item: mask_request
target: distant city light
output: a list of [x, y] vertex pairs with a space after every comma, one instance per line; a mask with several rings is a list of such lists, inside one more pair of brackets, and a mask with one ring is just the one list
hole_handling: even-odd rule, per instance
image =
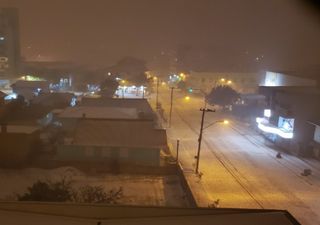
[[271, 110], [269, 109], [265, 109], [264, 112], [264, 116], [270, 118], [271, 116]]
[[224, 120], [223, 122], [225, 125], [229, 124], [229, 121], [228, 120]]
[[225, 82], [225, 79], [223, 78], [220, 79], [221, 82]]
[[2, 41], [6, 39], [2, 36], [0, 36], [0, 40]]
[[232, 82], [233, 81], [229, 80], [228, 79], [227, 84], [232, 84]]
[[191, 97], [187, 96], [186, 95], [185, 100], [190, 100], [190, 98]]

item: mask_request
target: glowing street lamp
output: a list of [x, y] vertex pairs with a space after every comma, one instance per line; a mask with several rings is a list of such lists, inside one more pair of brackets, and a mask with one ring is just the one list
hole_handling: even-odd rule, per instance
[[188, 101], [190, 100], [190, 97], [189, 96], [185, 96], [185, 98], [184, 99]]
[[231, 85], [229, 84], [232, 84], [232, 82], [233, 81], [229, 80], [228, 79], [227, 84]]

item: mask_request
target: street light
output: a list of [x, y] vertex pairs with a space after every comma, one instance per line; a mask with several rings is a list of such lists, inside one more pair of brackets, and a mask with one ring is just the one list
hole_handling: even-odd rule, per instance
[[197, 155], [195, 157], [197, 161], [196, 160], [196, 164], [195, 173], [198, 174], [199, 172], [199, 166], [200, 156], [201, 146], [202, 140], [203, 130], [206, 129], [211, 126], [217, 123], [220, 123], [229, 124], [229, 121], [227, 120], [219, 120], [215, 121], [207, 126], [205, 127], [203, 127], [204, 120], [205, 116], [205, 112], [215, 112], [215, 110], [208, 109], [204, 108], [201, 108], [200, 111], [202, 111], [202, 116], [200, 130], [198, 141], [198, 146]]

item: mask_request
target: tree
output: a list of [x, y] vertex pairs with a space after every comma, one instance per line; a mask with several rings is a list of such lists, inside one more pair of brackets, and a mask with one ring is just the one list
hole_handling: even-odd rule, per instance
[[186, 90], [186, 82], [182, 80], [180, 80], [177, 85], [178, 88], [182, 90]]
[[113, 77], [109, 76], [100, 84], [100, 95], [104, 97], [108, 97], [112, 98], [119, 85], [119, 84]]
[[34, 201], [57, 202], [70, 202], [93, 203], [99, 203], [116, 204], [119, 199], [123, 197], [123, 191], [122, 187], [116, 190], [112, 189], [107, 191], [101, 186], [94, 186], [88, 185], [82, 186], [76, 189], [72, 187], [72, 182], [64, 177], [59, 181], [54, 182], [48, 181], [42, 181], [38, 180], [30, 187], [28, 187], [27, 192], [22, 195], [17, 195], [18, 201]]
[[112, 73], [112, 74], [116, 74], [120, 76], [121, 78], [133, 83], [138, 86], [141, 85], [145, 85], [147, 82], [147, 80], [145, 72], [148, 70], [146, 66], [146, 62], [143, 60], [132, 57], [125, 57], [117, 62], [115, 65], [108, 68], [108, 71]]
[[229, 86], [218, 86], [214, 88], [213, 88], [210, 93], [206, 96], [208, 103], [222, 106], [226, 106], [231, 105], [239, 98], [239, 94], [233, 89]]
[[38, 181], [34, 183], [31, 187], [28, 187], [28, 191], [22, 195], [17, 196], [19, 201], [36, 201], [57, 202], [62, 202], [71, 201], [73, 197], [73, 192], [71, 186], [71, 182], [63, 178], [61, 181], [53, 182], [48, 181], [46, 182], [38, 180]]

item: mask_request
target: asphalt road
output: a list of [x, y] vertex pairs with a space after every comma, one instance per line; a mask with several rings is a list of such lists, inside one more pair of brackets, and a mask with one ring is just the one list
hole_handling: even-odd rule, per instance
[[[284, 209], [290, 211], [303, 225], [320, 225], [320, 162], [313, 160], [300, 159], [294, 156], [284, 154], [282, 159], [275, 158], [277, 153], [272, 144], [267, 142], [249, 125], [233, 119], [225, 113], [218, 110], [214, 113], [206, 113], [205, 126], [215, 121], [223, 119], [230, 119], [230, 124], [217, 123], [205, 130], [202, 144], [199, 171], [203, 174], [201, 178], [194, 173], [195, 165], [195, 158], [198, 142], [197, 142], [200, 126], [201, 114], [199, 110], [203, 105], [203, 97], [191, 95], [189, 100], [184, 99], [185, 94], [175, 90], [171, 127], [167, 129], [169, 138], [173, 150], [177, 139], [180, 139], [180, 148], [179, 159], [183, 167], [189, 183], [199, 205], [206, 207], [216, 201], [220, 207], [235, 208], [263, 208]], [[169, 111], [170, 99], [170, 90], [162, 86], [159, 97], [167, 116]], [[302, 169], [312, 169], [312, 175], [306, 177], [301, 175]]]

